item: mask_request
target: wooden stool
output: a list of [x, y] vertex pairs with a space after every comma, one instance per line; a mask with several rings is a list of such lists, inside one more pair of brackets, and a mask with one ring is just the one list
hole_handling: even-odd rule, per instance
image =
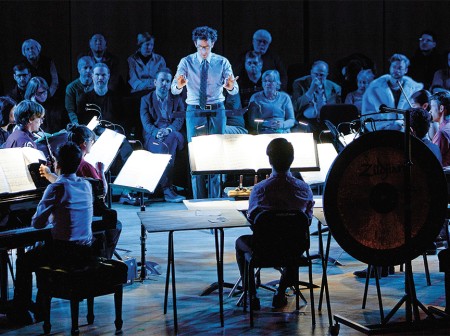
[[93, 324], [94, 318], [93, 307], [94, 297], [110, 294], [114, 293], [115, 312], [116, 316], [115, 323], [116, 331], [120, 331], [123, 323], [122, 318], [122, 307], [123, 285], [127, 280], [127, 265], [121, 261], [96, 258], [82, 266], [68, 265], [53, 265], [40, 267], [36, 273], [38, 292], [38, 296], [42, 298], [43, 328], [45, 334], [49, 334], [51, 330], [50, 317], [50, 306], [52, 297], [70, 300], [72, 325], [71, 334], [75, 336], [79, 334], [78, 324], [79, 304], [83, 299], [87, 299], [88, 309], [87, 320], [88, 324]]

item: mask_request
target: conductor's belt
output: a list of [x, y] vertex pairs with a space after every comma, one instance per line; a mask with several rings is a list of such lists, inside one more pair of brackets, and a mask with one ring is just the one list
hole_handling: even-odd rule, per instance
[[213, 110], [221, 108], [223, 108], [223, 103], [219, 103], [215, 104], [208, 104], [203, 108], [199, 105], [188, 105], [196, 109], [207, 110]]

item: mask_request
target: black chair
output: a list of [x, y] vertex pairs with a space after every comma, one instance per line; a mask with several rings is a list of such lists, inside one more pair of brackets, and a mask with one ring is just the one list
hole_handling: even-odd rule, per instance
[[[305, 213], [298, 211], [264, 211], [256, 216], [253, 226], [252, 252], [245, 255], [246, 261], [243, 286], [244, 288], [244, 313], [246, 309], [247, 297], [250, 286], [254, 286], [253, 282], [255, 278], [255, 268], [290, 267], [297, 267], [304, 266], [308, 267], [309, 275], [309, 283], [312, 320], [312, 324], [315, 325], [315, 318], [314, 301], [312, 277], [312, 265], [309, 253], [310, 242], [309, 231], [310, 220]], [[299, 286], [299, 274], [297, 270], [297, 276], [294, 283], [296, 298], [296, 311], [299, 311], [299, 299], [300, 295]], [[254, 308], [250, 299], [250, 302], [250, 326], [253, 327], [253, 314]]]
[[122, 308], [123, 286], [127, 281], [127, 265], [121, 261], [102, 259], [104, 258], [92, 258], [89, 262], [81, 263], [73, 262], [53, 263], [39, 268], [36, 273], [38, 294], [42, 299], [43, 328], [45, 335], [51, 332], [50, 314], [52, 298], [58, 298], [70, 300], [71, 316], [72, 324], [71, 335], [79, 335], [78, 319], [79, 313], [79, 302], [86, 298], [88, 309], [87, 320], [88, 324], [93, 324], [94, 320], [94, 297], [110, 294], [114, 294], [115, 312], [116, 317], [115, 322], [116, 332], [120, 331], [123, 323], [122, 318]]

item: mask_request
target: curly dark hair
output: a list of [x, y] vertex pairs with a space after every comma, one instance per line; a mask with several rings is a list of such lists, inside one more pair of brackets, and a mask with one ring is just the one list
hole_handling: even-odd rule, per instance
[[0, 128], [9, 124], [9, 117], [11, 109], [17, 104], [14, 100], [7, 96], [4, 96], [0, 97]]
[[214, 29], [207, 26], [201, 26], [203, 27], [198, 27], [193, 30], [192, 33], [192, 39], [195, 43], [198, 40], [211, 40], [212, 44], [213, 43], [217, 41], [218, 34], [217, 36], [217, 30]]
[[431, 116], [429, 112], [424, 109], [420, 108], [411, 108], [409, 109], [410, 115], [410, 126], [411, 128], [414, 132], [417, 137], [421, 139], [426, 135], [429, 129], [431, 120]]

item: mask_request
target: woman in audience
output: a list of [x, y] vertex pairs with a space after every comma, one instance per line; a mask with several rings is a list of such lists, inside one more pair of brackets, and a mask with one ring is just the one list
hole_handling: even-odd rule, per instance
[[447, 90], [450, 90], [450, 51], [448, 51], [446, 55], [447, 55], [447, 66], [443, 69], [441, 69], [435, 72], [432, 83], [432, 86], [438, 85], [442, 87]]
[[52, 99], [49, 99], [49, 87], [45, 79], [41, 77], [34, 77], [30, 79], [25, 92], [25, 99], [31, 100], [36, 102], [40, 104], [45, 107], [46, 113], [46, 117], [43, 124], [43, 130], [48, 133], [54, 133], [59, 131], [65, 128], [68, 122], [68, 117], [66, 112], [56, 108], [56, 105]]
[[14, 118], [14, 110], [16, 103], [14, 100], [7, 96], [2, 96], [4, 97], [0, 97], [0, 113], [1, 111], [0, 118], [0, 149], [2, 147], [8, 137], [12, 132], [13, 127], [15, 123]]
[[363, 95], [366, 89], [373, 80], [374, 79], [374, 75], [371, 69], [365, 69], [367, 70], [362, 70], [358, 73], [357, 78], [357, 90], [352, 92], [348, 93], [345, 99], [345, 104], [354, 104], [361, 113], [362, 99]]
[[295, 122], [293, 106], [290, 97], [287, 93], [280, 91], [281, 83], [279, 72], [276, 70], [268, 70], [262, 74], [262, 81], [263, 91], [253, 94], [250, 99], [249, 110], [249, 122], [250, 132], [254, 134], [267, 133], [289, 133]]
[[153, 52], [154, 46], [154, 37], [147, 32], [138, 34], [137, 39], [138, 50], [128, 58], [129, 72], [129, 83], [131, 87], [131, 93], [139, 92], [143, 95], [154, 89], [154, 80], [158, 71], [163, 68], [166, 68], [166, 63], [163, 57]]

